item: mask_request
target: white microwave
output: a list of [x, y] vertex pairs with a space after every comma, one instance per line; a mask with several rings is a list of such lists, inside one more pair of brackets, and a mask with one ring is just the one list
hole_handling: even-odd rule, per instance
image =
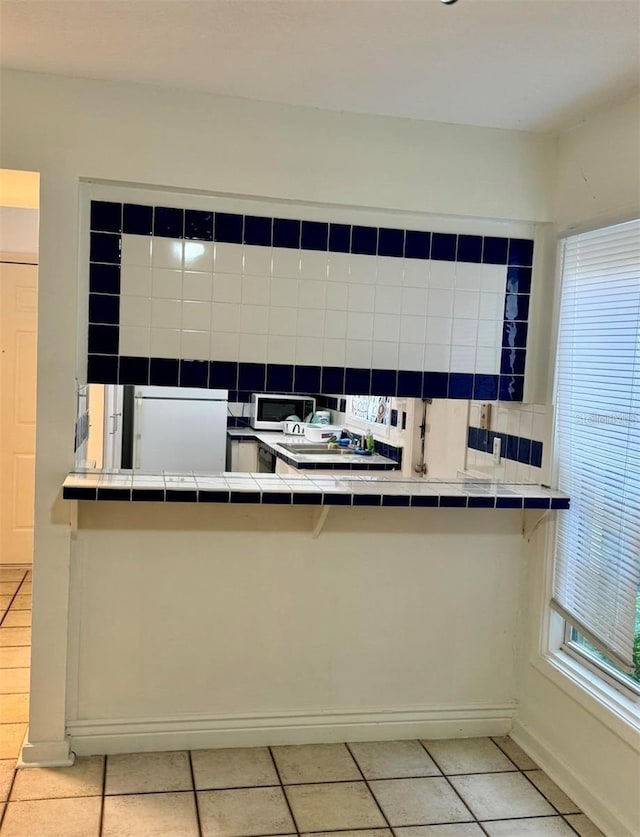
[[276, 394], [254, 393], [252, 400], [252, 413], [250, 421], [252, 428], [262, 430], [282, 430], [282, 422], [292, 415], [297, 415], [302, 421], [310, 413], [314, 413], [316, 408], [316, 399], [310, 396], [301, 396], [286, 394]]

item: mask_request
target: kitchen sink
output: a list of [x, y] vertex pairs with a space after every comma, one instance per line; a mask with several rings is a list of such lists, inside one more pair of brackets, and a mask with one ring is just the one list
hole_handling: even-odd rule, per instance
[[352, 455], [356, 452], [352, 449], [344, 447], [331, 447], [321, 444], [292, 444], [280, 443], [279, 447], [283, 448], [291, 453], [317, 456], [322, 455], [338, 456], [343, 455]]

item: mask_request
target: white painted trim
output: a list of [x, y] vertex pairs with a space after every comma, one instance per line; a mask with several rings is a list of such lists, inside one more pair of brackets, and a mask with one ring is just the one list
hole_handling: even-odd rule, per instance
[[75, 755], [71, 750], [69, 740], [56, 741], [28, 742], [28, 732], [17, 763], [18, 768], [64, 767], [74, 765]]
[[281, 744], [327, 743], [354, 740], [362, 741], [425, 738], [472, 737], [507, 734], [511, 728], [516, 707], [515, 702], [496, 705], [451, 706], [371, 712], [336, 712], [317, 715], [287, 714], [268, 716], [178, 716], [150, 719], [110, 719], [70, 722], [67, 729], [74, 752], [81, 755], [189, 749], [259, 746]]
[[633, 826], [622, 821], [616, 812], [607, 807], [606, 802], [597, 792], [592, 792], [576, 774], [572, 768], [554, 754], [554, 748], [547, 742], [537, 737], [518, 720], [515, 720], [510, 736], [551, 778], [594, 823], [604, 834], [619, 837], [637, 837], [637, 831]]

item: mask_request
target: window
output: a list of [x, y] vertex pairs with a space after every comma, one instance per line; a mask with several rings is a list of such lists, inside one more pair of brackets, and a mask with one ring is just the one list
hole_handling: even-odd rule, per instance
[[567, 622], [567, 647], [585, 656], [596, 666], [640, 693], [640, 377], [640, 220], [568, 237], [563, 244], [562, 287], [556, 377], [556, 452], [559, 488], [571, 495], [571, 509], [558, 516], [552, 605]]
[[375, 436], [387, 438], [389, 434], [391, 411], [391, 398], [384, 396], [350, 396], [347, 400], [347, 414], [350, 424], [365, 430], [371, 429]]

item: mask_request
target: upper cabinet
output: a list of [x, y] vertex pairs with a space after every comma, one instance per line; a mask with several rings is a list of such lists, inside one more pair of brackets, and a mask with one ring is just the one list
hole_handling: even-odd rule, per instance
[[91, 382], [222, 388], [244, 391], [319, 392], [516, 401], [523, 399], [534, 246], [531, 227], [525, 225], [411, 217], [411, 224], [398, 214], [172, 194], [87, 185], [81, 194], [82, 242], [80, 274], [88, 293], [87, 380]]

